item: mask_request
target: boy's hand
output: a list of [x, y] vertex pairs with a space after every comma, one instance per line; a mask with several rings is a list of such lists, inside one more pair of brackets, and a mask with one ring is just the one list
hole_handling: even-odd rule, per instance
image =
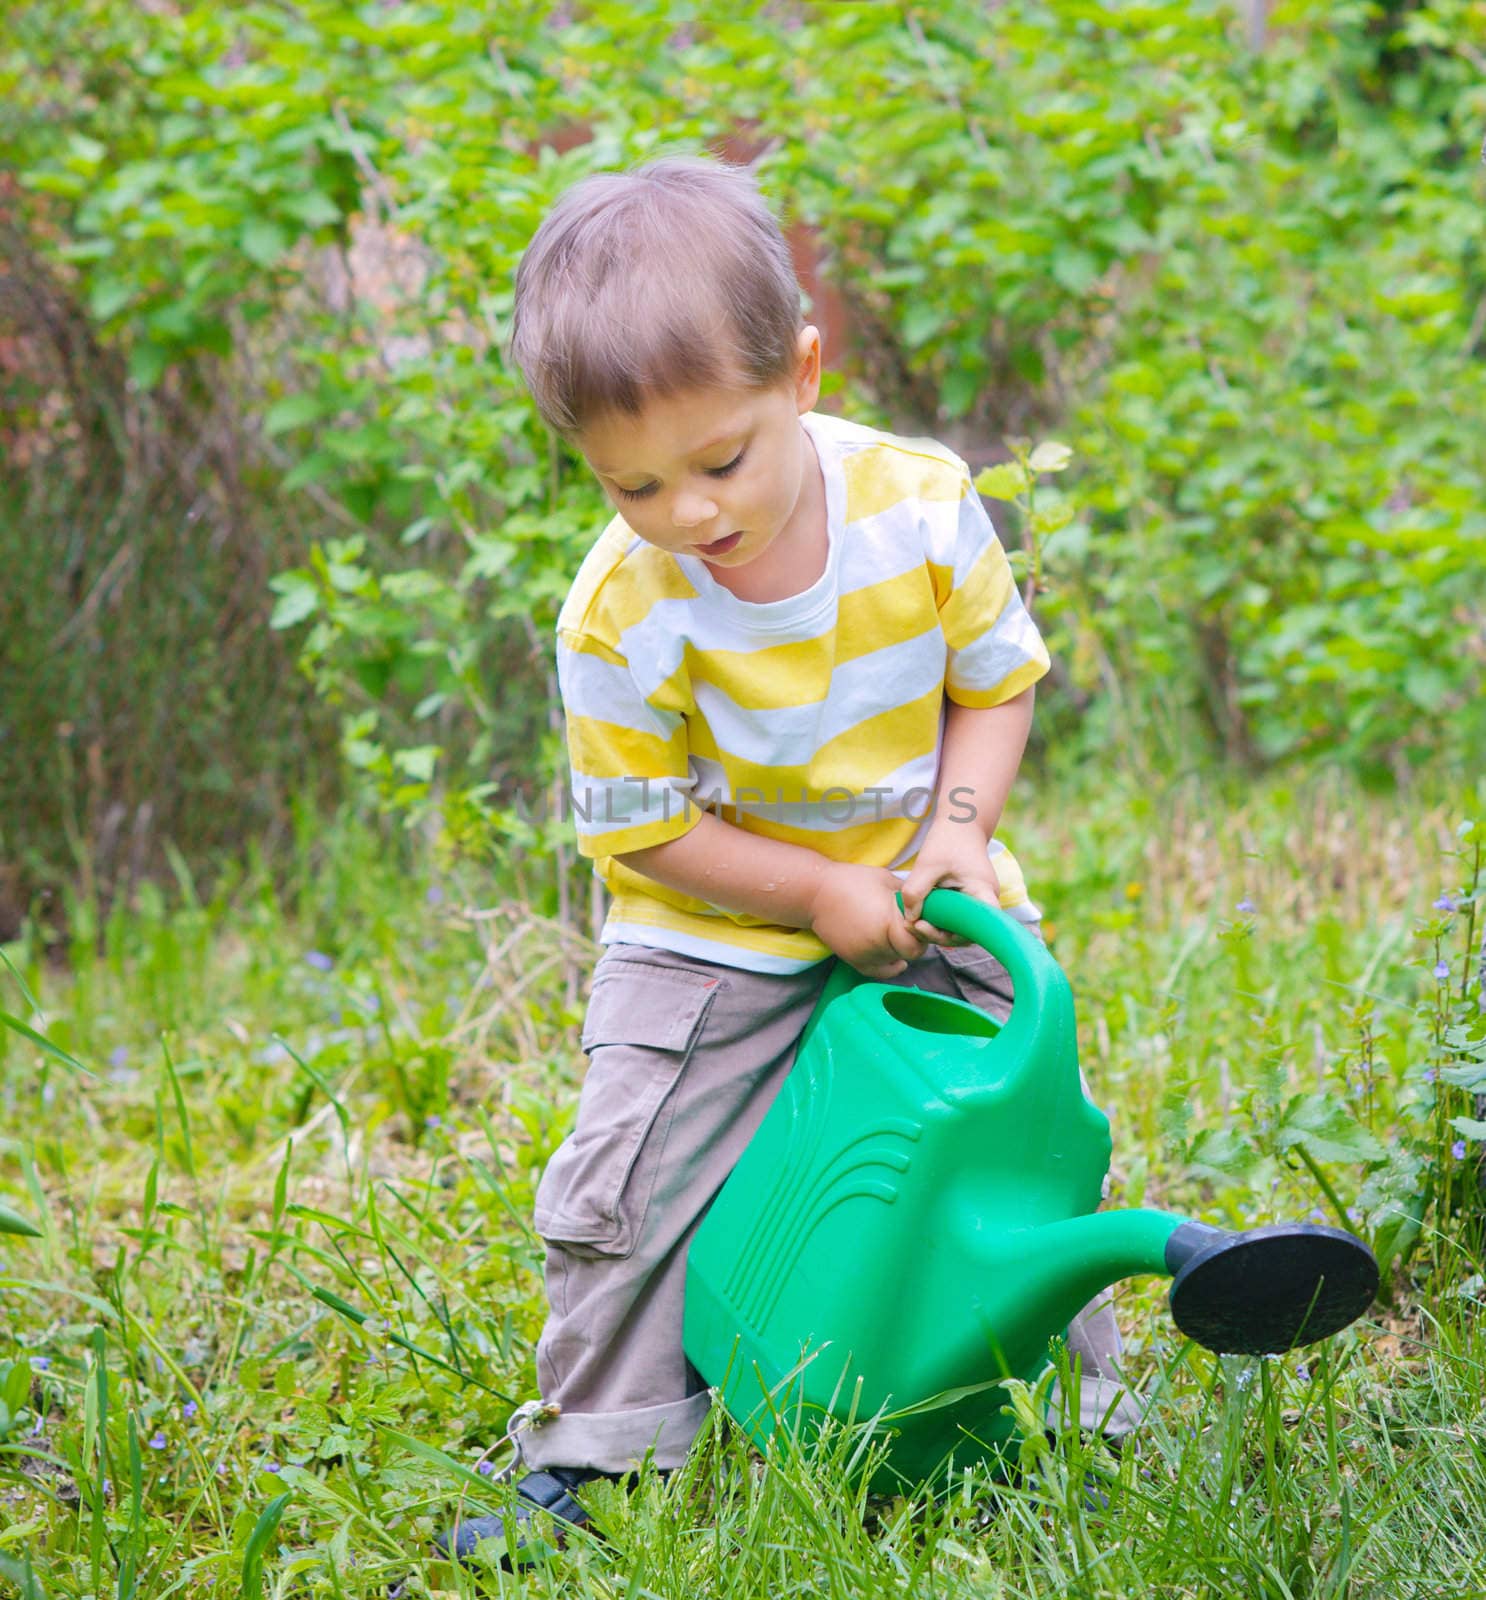
[[980, 829], [969, 823], [951, 820], [936, 824], [930, 829], [901, 890], [906, 921], [922, 941], [959, 948], [969, 941], [938, 929], [921, 918], [923, 902], [930, 890], [937, 887], [953, 888], [986, 903], [999, 906], [1000, 882], [987, 854], [987, 843]]
[[839, 957], [866, 977], [883, 982], [901, 973], [909, 962], [923, 955], [929, 939], [915, 932], [898, 907], [896, 897], [901, 883], [888, 869], [834, 862], [821, 877], [811, 905], [811, 930]]

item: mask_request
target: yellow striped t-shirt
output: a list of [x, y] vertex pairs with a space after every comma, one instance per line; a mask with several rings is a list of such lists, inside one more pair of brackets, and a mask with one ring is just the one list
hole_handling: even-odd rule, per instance
[[[557, 660], [572, 776], [572, 809], [580, 845], [613, 895], [602, 941], [644, 943], [750, 970], [796, 972], [830, 954], [814, 933], [723, 910], [648, 879], [616, 858], [685, 834], [706, 806], [736, 826], [845, 860], [907, 872], [926, 831], [940, 759], [945, 698], [970, 707], [992, 707], [1016, 695], [1048, 671], [1046, 649], [1016, 590], [1007, 559], [962, 461], [932, 440], [903, 439], [818, 412], [804, 416], [826, 483], [829, 548], [825, 571], [807, 590], [776, 602], [743, 602], [715, 580], [701, 558], [668, 553], [642, 540], [617, 516], [583, 562], [558, 618]], [[1013, 857], [994, 839], [991, 848], [1006, 910], [1028, 921], [1038, 916]]]

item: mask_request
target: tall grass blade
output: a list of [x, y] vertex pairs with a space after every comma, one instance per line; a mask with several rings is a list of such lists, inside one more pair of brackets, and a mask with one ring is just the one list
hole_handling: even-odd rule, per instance
[[47, 1054], [73, 1070], [85, 1076], [94, 1078], [98, 1076], [64, 1049], [9, 1013], [0, 1010], [0, 1025], [28, 1041]]
[[42, 1230], [23, 1216], [0, 1203], [0, 1233], [33, 1237], [42, 1237]]
[[260, 1515], [248, 1539], [243, 1558], [241, 1594], [243, 1600], [262, 1600], [262, 1566], [264, 1554], [275, 1535], [284, 1512], [292, 1497], [292, 1492], [286, 1491], [269, 1502]]

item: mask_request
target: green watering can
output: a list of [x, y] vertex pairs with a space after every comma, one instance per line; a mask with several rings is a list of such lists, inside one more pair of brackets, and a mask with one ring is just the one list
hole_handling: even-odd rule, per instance
[[952, 1455], [956, 1468], [996, 1457], [1012, 1433], [999, 1378], [1038, 1379], [1071, 1319], [1094, 1295], [1129, 1275], [1172, 1275], [1171, 1312], [1182, 1333], [1216, 1352], [1272, 1354], [1331, 1335], [1365, 1312], [1377, 1289], [1378, 1265], [1363, 1242], [1337, 1229], [1283, 1224], [1233, 1233], [1152, 1209], [1097, 1211], [1112, 1148], [1108, 1120], [1084, 1095], [1078, 1066], [1072, 989], [1042, 943], [1004, 912], [951, 890], [932, 891], [922, 913], [933, 925], [981, 944], [1009, 970], [1015, 1004], [1003, 1025], [961, 1000], [865, 980], [839, 961], [806, 1028], [793, 1070], [690, 1245], [684, 1327], [685, 1353], [739, 1424], [761, 1447], [779, 1422], [806, 1430], [828, 1412], [842, 1421], [880, 1416], [892, 1442], [872, 1486], [883, 1490], [935, 1477]]

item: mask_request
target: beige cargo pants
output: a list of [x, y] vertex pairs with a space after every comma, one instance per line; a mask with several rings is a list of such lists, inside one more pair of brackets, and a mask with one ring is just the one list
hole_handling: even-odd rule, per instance
[[[560, 1404], [560, 1416], [524, 1436], [524, 1458], [533, 1466], [585, 1466], [618, 1473], [635, 1466], [649, 1453], [662, 1469], [680, 1465], [709, 1408], [709, 1392], [681, 1348], [686, 1251], [698, 1225], [780, 1089], [830, 966], [828, 961], [797, 975], [759, 974], [640, 945], [611, 945], [597, 964], [581, 1043], [590, 1058], [574, 1130], [551, 1159], [536, 1196], [535, 1226], [548, 1245], [545, 1273], [550, 1312], [536, 1354], [542, 1400]], [[1069, 1330], [1069, 1355], [1081, 1358], [1080, 1418], [1085, 1427], [1120, 1436], [1137, 1425], [1139, 1409], [1114, 1372], [1121, 1342], [1107, 1296], [1087, 1307]], [[931, 949], [895, 982], [969, 1001], [1003, 1019], [1010, 1012], [1011, 986], [1004, 968], [982, 949]]]

